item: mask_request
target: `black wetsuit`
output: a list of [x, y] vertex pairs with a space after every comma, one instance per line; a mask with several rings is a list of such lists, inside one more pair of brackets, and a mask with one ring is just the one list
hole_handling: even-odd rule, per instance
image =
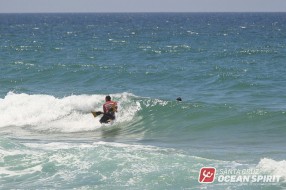
[[109, 123], [110, 121], [115, 119], [115, 114], [107, 113], [105, 113], [100, 120], [100, 123]]
[[117, 109], [117, 103], [112, 101], [107, 101], [103, 106], [104, 114], [100, 120], [100, 123], [109, 123], [110, 121], [115, 119], [115, 112]]

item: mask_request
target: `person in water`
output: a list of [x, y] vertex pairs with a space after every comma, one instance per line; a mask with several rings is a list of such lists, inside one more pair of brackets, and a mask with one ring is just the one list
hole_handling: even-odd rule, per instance
[[100, 123], [106, 123], [110, 122], [110, 121], [115, 119], [115, 112], [117, 112], [118, 106], [117, 107], [117, 102], [113, 101], [112, 101], [110, 96], [106, 96], [105, 99], [106, 102], [104, 103], [103, 108], [103, 115], [101, 119], [100, 118]]
[[180, 101], [182, 101], [182, 99], [183, 98], [179, 97], [175, 100]]

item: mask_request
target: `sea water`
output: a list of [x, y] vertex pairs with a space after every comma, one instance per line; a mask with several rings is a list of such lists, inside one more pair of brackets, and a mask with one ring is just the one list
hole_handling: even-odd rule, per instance
[[[100, 14], [0, 14], [0, 189], [286, 189], [286, 84], [286, 13], [112, 13]], [[111, 125], [101, 125], [99, 121], [100, 117], [93, 118], [91, 111], [101, 111], [105, 95], [110, 95], [119, 105], [116, 121]], [[211, 183], [200, 183], [200, 171], [202, 167], [216, 168], [216, 176]], [[238, 180], [240, 175], [245, 177], [270, 176], [280, 176], [278, 181], [262, 181], [256, 182]], [[183, 101], [177, 102], [176, 97], [181, 97]]]

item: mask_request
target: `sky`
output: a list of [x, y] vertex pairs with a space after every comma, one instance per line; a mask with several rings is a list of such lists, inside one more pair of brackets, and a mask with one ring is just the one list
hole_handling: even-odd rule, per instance
[[64, 12], [286, 12], [286, 0], [0, 0], [0, 13], [31, 13]]

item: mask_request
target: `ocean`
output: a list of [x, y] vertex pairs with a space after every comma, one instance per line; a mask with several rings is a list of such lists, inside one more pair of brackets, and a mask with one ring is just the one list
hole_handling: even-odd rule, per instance
[[[120, 13], [54, 14], [0, 14], [0, 189], [159, 189], [245, 189], [286, 189], [286, 62], [286, 13]], [[102, 111], [105, 95], [109, 95], [117, 102], [119, 107], [115, 123], [110, 124], [99, 124], [100, 116], [94, 118], [90, 111]], [[183, 101], [176, 101], [179, 96]]]

